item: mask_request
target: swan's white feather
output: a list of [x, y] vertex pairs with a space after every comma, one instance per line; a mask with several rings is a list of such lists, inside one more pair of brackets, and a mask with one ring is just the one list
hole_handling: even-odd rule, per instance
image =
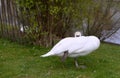
[[81, 37], [71, 37], [65, 38], [60, 41], [47, 53], [41, 56], [42, 57], [53, 56], [51, 55], [63, 56], [64, 52], [67, 51], [68, 51], [68, 56], [71, 57], [76, 57], [86, 55], [90, 53], [98, 48], [100, 44], [100, 41], [97, 37], [93, 36], [85, 36], [87, 37], [83, 36], [79, 36]]

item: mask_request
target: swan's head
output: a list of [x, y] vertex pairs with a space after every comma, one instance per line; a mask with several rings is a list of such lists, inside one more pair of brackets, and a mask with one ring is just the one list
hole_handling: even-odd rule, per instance
[[81, 36], [81, 32], [77, 31], [78, 32], [75, 32], [74, 36], [76, 37], [80, 37]]

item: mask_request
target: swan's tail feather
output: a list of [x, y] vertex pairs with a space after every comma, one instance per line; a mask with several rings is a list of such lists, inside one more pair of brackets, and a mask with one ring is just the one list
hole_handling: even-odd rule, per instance
[[49, 52], [45, 54], [40, 56], [41, 57], [46, 57], [54, 55], [53, 53]]

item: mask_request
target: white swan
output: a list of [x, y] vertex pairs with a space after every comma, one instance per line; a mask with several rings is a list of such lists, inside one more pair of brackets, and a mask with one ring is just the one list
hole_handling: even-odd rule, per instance
[[97, 37], [93, 36], [81, 36], [81, 32], [80, 34], [79, 32], [79, 37], [76, 37], [76, 36], [78, 33], [77, 34], [75, 33], [75, 37], [69, 37], [65, 38], [60, 41], [47, 53], [43, 55], [41, 55], [41, 57], [54, 56], [52, 55], [61, 56], [62, 57], [62, 61], [63, 61], [67, 58], [65, 57], [71, 57], [75, 58], [75, 63], [76, 67], [78, 67], [78, 63], [76, 57], [83, 56], [88, 54], [97, 49], [100, 45], [100, 41]]

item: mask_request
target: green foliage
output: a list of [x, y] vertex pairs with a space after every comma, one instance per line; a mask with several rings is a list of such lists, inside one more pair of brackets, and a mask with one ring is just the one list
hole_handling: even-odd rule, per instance
[[[99, 6], [99, 3], [93, 0], [58, 0], [35, 0], [37, 1], [31, 0], [16, 0], [17, 5], [19, 8], [19, 17], [22, 24], [26, 26], [26, 25], [29, 26], [29, 30], [26, 31], [26, 33], [25, 37], [26, 37], [33, 43], [38, 43], [38, 41], [40, 45], [45, 45], [43, 46], [51, 45], [56, 41], [55, 39], [63, 38], [64, 37], [68, 36], [72, 36], [73, 33], [75, 29], [82, 29], [83, 22], [86, 18], [89, 19], [90, 24], [92, 21], [93, 23], [94, 14], [93, 9], [97, 10]], [[22, 18], [21, 16], [22, 14]], [[69, 33], [70, 32], [72, 33]], [[67, 34], [69, 35], [66, 35]]]
[[[115, 4], [113, 4], [112, 0], [104, 1], [98, 0], [98, 2], [94, 3], [94, 5], [89, 8], [88, 9], [88, 13], [84, 19], [84, 24], [86, 24], [86, 26], [83, 26], [84, 34], [85, 35], [94, 35], [101, 39], [101, 40], [105, 40], [105, 39], [110, 37], [112, 33], [113, 35], [114, 33], [115, 32], [116, 32], [118, 28], [119, 30], [120, 26], [115, 25], [118, 24], [119, 19], [117, 20], [112, 19], [116, 17], [113, 16], [117, 14], [115, 13], [119, 12], [116, 10]], [[116, 5], [118, 5], [117, 3]], [[94, 6], [95, 5], [97, 6]]]
[[[48, 47], [48, 46], [52, 46], [60, 39], [69, 36], [73, 36], [74, 32], [78, 30], [83, 30], [84, 35], [95, 35], [99, 37], [99, 38], [103, 35], [101, 32], [106, 29], [118, 29], [118, 27], [114, 27], [117, 25], [110, 25], [114, 22], [110, 19], [115, 15], [115, 13], [113, 14], [109, 13], [111, 12], [110, 8], [120, 7], [116, 4], [117, 3], [111, 4], [113, 0], [69, 0], [17, 0], [7, 1], [2, 0], [3, 8], [2, 6], [1, 22], [0, 31], [1, 35], [7, 36], [10, 38], [12, 34], [12, 38], [14, 41], [14, 39], [22, 36], [21, 43], [22, 41], [24, 42], [32, 44], [36, 44]], [[20, 32], [20, 28], [23, 27], [24, 30], [25, 28], [24, 32]], [[103, 39], [109, 36], [104, 35]], [[6, 20], [7, 22], [7, 23], [5, 22]], [[107, 35], [109, 33], [108, 31]], [[15, 3], [16, 1], [16, 5]], [[10, 10], [9, 8], [10, 6]]]

